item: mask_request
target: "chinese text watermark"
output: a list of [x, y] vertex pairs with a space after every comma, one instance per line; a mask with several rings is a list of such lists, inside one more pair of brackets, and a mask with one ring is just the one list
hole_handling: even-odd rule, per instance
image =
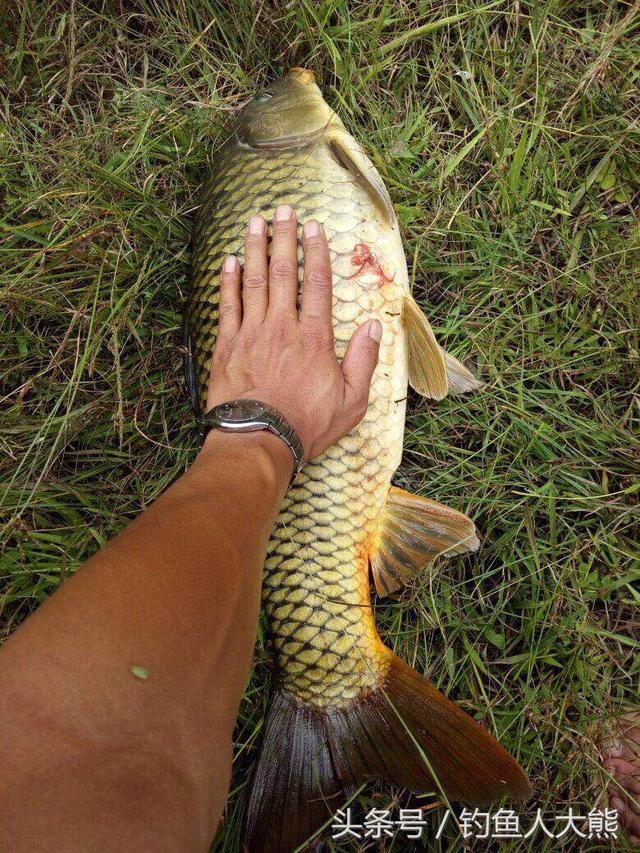
[[613, 809], [592, 809], [585, 815], [576, 814], [570, 806], [564, 813], [548, 816], [538, 809], [532, 818], [523, 819], [512, 810], [501, 808], [494, 812], [466, 808], [456, 815], [448, 809], [437, 826], [427, 819], [423, 809], [400, 809], [397, 818], [393, 818], [389, 810], [371, 809], [360, 823], [353, 818], [351, 808], [336, 811], [331, 829], [334, 840], [346, 837], [380, 839], [402, 833], [409, 839], [416, 840], [432, 835], [439, 840], [448, 825], [457, 826], [460, 834], [464, 839], [503, 839], [530, 838], [539, 832], [550, 838], [562, 838], [570, 835], [591, 839], [608, 839], [618, 837], [618, 812]]

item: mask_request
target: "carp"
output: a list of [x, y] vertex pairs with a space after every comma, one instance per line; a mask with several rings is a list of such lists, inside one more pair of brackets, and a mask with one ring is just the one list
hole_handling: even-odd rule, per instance
[[[187, 378], [197, 410], [205, 406], [211, 355], [216, 335], [220, 267], [225, 256], [234, 253], [242, 263], [245, 222], [256, 213], [270, 221], [277, 204], [291, 204], [301, 223], [312, 218], [323, 224], [329, 243], [333, 282], [333, 322], [337, 356], [342, 357], [352, 333], [364, 321], [377, 317], [384, 327], [378, 362], [371, 386], [368, 409], [361, 424], [319, 457], [306, 464], [286, 495], [269, 544], [264, 573], [263, 600], [275, 651], [276, 673], [261, 749], [248, 798], [244, 848], [255, 853], [290, 853], [315, 833], [342, 804], [341, 794], [377, 776], [417, 792], [438, 789], [454, 800], [481, 805], [503, 797], [526, 798], [532, 793], [526, 774], [498, 742], [481, 726], [384, 645], [377, 632], [370, 597], [370, 571], [379, 595], [388, 595], [416, 577], [437, 556], [474, 551], [479, 544], [473, 523], [466, 515], [391, 485], [401, 459], [408, 383], [423, 396], [437, 401], [450, 392], [469, 392], [480, 385], [462, 364], [441, 349], [427, 320], [410, 293], [406, 261], [392, 201], [375, 166], [324, 99], [311, 71], [295, 68], [257, 94], [242, 111], [234, 133], [218, 151], [213, 172], [204, 185], [193, 234], [192, 274], [187, 313]], [[302, 287], [302, 254], [299, 246], [299, 280]]]

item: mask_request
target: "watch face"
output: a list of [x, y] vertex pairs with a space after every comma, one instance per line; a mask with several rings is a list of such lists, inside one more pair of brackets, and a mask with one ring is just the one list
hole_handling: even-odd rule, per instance
[[231, 422], [240, 422], [248, 420], [252, 420], [260, 417], [264, 414], [265, 408], [260, 402], [251, 400], [234, 400], [221, 405], [218, 410], [220, 417]]

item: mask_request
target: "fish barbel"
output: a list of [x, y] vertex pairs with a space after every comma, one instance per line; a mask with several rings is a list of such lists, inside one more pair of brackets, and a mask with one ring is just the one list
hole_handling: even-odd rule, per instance
[[[505, 796], [527, 797], [530, 783], [518, 765], [488, 732], [384, 646], [377, 633], [370, 599], [369, 570], [380, 594], [390, 593], [416, 576], [437, 555], [476, 550], [478, 543], [473, 523], [461, 513], [390, 485], [401, 458], [408, 382], [422, 395], [439, 400], [449, 391], [469, 391], [479, 385], [464, 367], [440, 348], [427, 321], [410, 294], [405, 256], [391, 199], [375, 167], [324, 99], [309, 70], [294, 69], [256, 95], [242, 112], [234, 134], [218, 151], [213, 172], [204, 187], [193, 236], [192, 276], [187, 319], [188, 351], [187, 377], [197, 408], [205, 406], [211, 355], [216, 336], [220, 265], [225, 255], [234, 254], [242, 261], [245, 222], [256, 213], [270, 221], [277, 204], [293, 205], [300, 222], [313, 218], [323, 224], [329, 242], [333, 279], [333, 322], [337, 356], [342, 357], [353, 331], [367, 319], [378, 318], [384, 326], [378, 364], [372, 381], [367, 414], [358, 426], [319, 457], [306, 464], [285, 497], [269, 546], [263, 582], [263, 599], [276, 657], [276, 679], [247, 809], [244, 849], [264, 853], [289, 853], [311, 836], [340, 805], [339, 794], [372, 777], [383, 777], [417, 792], [440, 786], [450, 798], [480, 804]], [[299, 280], [302, 287], [302, 254], [299, 246]]]

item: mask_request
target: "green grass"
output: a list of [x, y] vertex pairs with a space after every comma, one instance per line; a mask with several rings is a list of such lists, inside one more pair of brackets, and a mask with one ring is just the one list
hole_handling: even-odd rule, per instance
[[[480, 554], [443, 563], [397, 600], [376, 602], [378, 623], [386, 642], [492, 727], [532, 773], [537, 806], [558, 814], [604, 806], [597, 748], [618, 713], [639, 695], [637, 513], [638, 276], [640, 143], [639, 4], [596, 0], [592, 2], [366, 2], [218, 3], [202, 0], [85, 3], [24, 1], [11, 6], [3, 26], [0, 159], [1, 354], [2, 632], [5, 636], [91, 554], [143, 509], [188, 465], [197, 448], [181, 373], [181, 313], [187, 284], [190, 222], [199, 183], [236, 110], [257, 86], [292, 64], [313, 67], [329, 100], [371, 154], [397, 206], [416, 291], [447, 348], [476, 366], [488, 383], [483, 393], [432, 405], [412, 397], [399, 483], [471, 513], [484, 537]], [[241, 714], [233, 792], [214, 850], [237, 852], [248, 773], [260, 736], [271, 657], [262, 625], [255, 670]], [[433, 804], [382, 784], [364, 790], [359, 809]], [[508, 850], [554, 850], [560, 845], [540, 835], [532, 842], [508, 842]], [[565, 849], [609, 849], [609, 842], [569, 840]], [[461, 842], [451, 833], [427, 849], [460, 850]], [[408, 849], [401, 835], [383, 849]]]

